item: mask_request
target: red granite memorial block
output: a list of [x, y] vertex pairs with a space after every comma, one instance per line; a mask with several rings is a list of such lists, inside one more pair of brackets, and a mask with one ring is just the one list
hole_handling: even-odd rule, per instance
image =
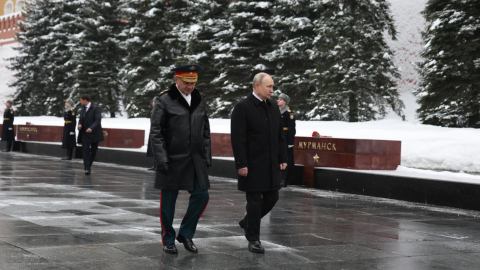
[[[141, 148], [145, 143], [145, 130], [121, 129], [103, 128], [104, 136], [104, 141], [98, 144], [99, 146], [117, 148]], [[62, 142], [63, 136], [63, 126], [52, 126], [30, 125], [19, 125], [18, 128], [17, 140], [26, 141], [51, 142]]]
[[145, 131], [143, 130], [123, 129], [103, 128], [104, 137], [104, 141], [98, 144], [102, 147], [123, 148], [141, 148], [145, 144], [144, 139], [145, 141]]
[[304, 185], [310, 188], [313, 184], [313, 178], [309, 178], [313, 173], [313, 167], [326, 167], [341, 168], [363, 170], [395, 170], [400, 165], [401, 145], [400, 141], [371, 140], [365, 139], [339, 139], [311, 137], [296, 137], [294, 148], [295, 164], [304, 164]]
[[231, 144], [230, 134], [220, 133], [211, 133], [212, 151], [212, 156], [225, 157], [233, 157], [233, 152]]

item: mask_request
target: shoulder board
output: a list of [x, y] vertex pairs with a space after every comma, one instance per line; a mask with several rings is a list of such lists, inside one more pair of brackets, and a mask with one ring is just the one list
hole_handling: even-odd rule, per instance
[[205, 95], [201, 92], [199, 92], [201, 95], [205, 97]]
[[169, 89], [167, 89], [161, 92], [160, 93], [159, 95], [161, 95], [169, 91]]
[[291, 110], [289, 109], [286, 111], [291, 112]]

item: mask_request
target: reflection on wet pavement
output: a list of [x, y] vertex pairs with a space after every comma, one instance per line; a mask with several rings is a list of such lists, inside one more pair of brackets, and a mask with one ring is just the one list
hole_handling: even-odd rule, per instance
[[[95, 163], [91, 175], [85, 177], [81, 161], [66, 162], [53, 158], [14, 153], [1, 153], [0, 158], [0, 269], [303, 269], [477, 269], [480, 262], [480, 225], [479, 212], [439, 208], [431, 209], [415, 204], [373, 199], [361, 196], [290, 188], [281, 191], [279, 201], [273, 211], [262, 220], [261, 237], [266, 253], [262, 255], [250, 253], [247, 249], [247, 243], [237, 222], [244, 215], [245, 194], [237, 191], [235, 181], [211, 177], [210, 203], [201, 220], [194, 240], [200, 251], [198, 255], [189, 253], [178, 243], [179, 255], [166, 255], [162, 251], [158, 210], [159, 204], [159, 191], [153, 188], [154, 174], [144, 169]], [[188, 192], [180, 192], [174, 224], [177, 230], [188, 205]]]

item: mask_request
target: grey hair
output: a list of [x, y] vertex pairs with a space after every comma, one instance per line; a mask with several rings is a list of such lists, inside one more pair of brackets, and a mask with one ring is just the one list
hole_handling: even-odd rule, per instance
[[255, 88], [255, 84], [257, 83], [262, 84], [264, 79], [266, 76], [270, 76], [269, 74], [262, 72], [257, 74], [256, 74], [253, 79], [253, 88]]

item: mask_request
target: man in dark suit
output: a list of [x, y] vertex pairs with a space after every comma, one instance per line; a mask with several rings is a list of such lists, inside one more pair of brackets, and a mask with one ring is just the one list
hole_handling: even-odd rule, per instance
[[249, 242], [248, 247], [251, 252], [264, 253], [264, 249], [260, 241], [260, 230], [261, 218], [268, 214], [278, 200], [281, 179], [279, 170], [285, 170], [287, 166], [287, 159], [285, 142], [282, 123], [278, 105], [269, 99], [273, 91], [274, 82], [270, 75], [262, 72], [254, 76], [253, 85], [253, 93], [236, 105], [232, 113], [231, 124], [231, 140], [238, 176], [238, 190], [246, 192], [247, 208], [247, 215], [238, 223], [245, 231], [245, 236]]
[[66, 149], [66, 156], [61, 159], [64, 160], [71, 160], [72, 158], [73, 149], [76, 144], [75, 130], [76, 124], [76, 116], [74, 108], [75, 103], [70, 99], [65, 102], [64, 117], [64, 124], [62, 144], [62, 149]]
[[277, 104], [280, 109], [281, 118], [282, 116], [284, 134], [287, 148], [288, 165], [282, 177], [283, 187], [287, 187], [289, 182], [289, 178], [293, 169], [295, 164], [294, 161], [294, 154], [293, 150], [296, 131], [295, 116], [293, 112], [289, 108], [288, 104], [290, 101], [290, 97], [283, 93], [278, 96]]
[[8, 100], [5, 105], [6, 105], [6, 110], [5, 108], [4, 115], [2, 129], [1, 139], [2, 141], [6, 141], [7, 143], [6, 149], [2, 150], [2, 152], [10, 152], [13, 142], [15, 139], [13, 121], [14, 123], [14, 111], [12, 107], [13, 103], [12, 101]]
[[176, 240], [184, 245], [186, 250], [193, 253], [199, 253], [192, 240], [199, 220], [208, 205], [209, 197], [208, 189], [210, 185], [207, 170], [212, 164], [210, 130], [205, 97], [195, 87], [198, 77], [197, 73], [202, 67], [198, 65], [187, 65], [173, 69], [175, 73], [174, 82], [169, 89], [159, 94], [156, 98], [152, 115], [150, 136], [156, 170], [155, 188], [160, 189], [160, 220], [162, 231], [162, 241], [165, 253], [176, 254], [175, 238], [176, 234], [173, 225], [175, 210], [175, 205], [179, 190], [187, 190], [190, 194], [188, 207], [179, 229]]
[[81, 105], [85, 107], [81, 110], [78, 128], [79, 131], [78, 142], [82, 144], [82, 148], [84, 164], [85, 174], [89, 175], [91, 171], [91, 167], [95, 158], [98, 147], [98, 143], [104, 140], [103, 130], [101, 124], [101, 108], [92, 103], [89, 95], [85, 94], [81, 96], [80, 101]]

